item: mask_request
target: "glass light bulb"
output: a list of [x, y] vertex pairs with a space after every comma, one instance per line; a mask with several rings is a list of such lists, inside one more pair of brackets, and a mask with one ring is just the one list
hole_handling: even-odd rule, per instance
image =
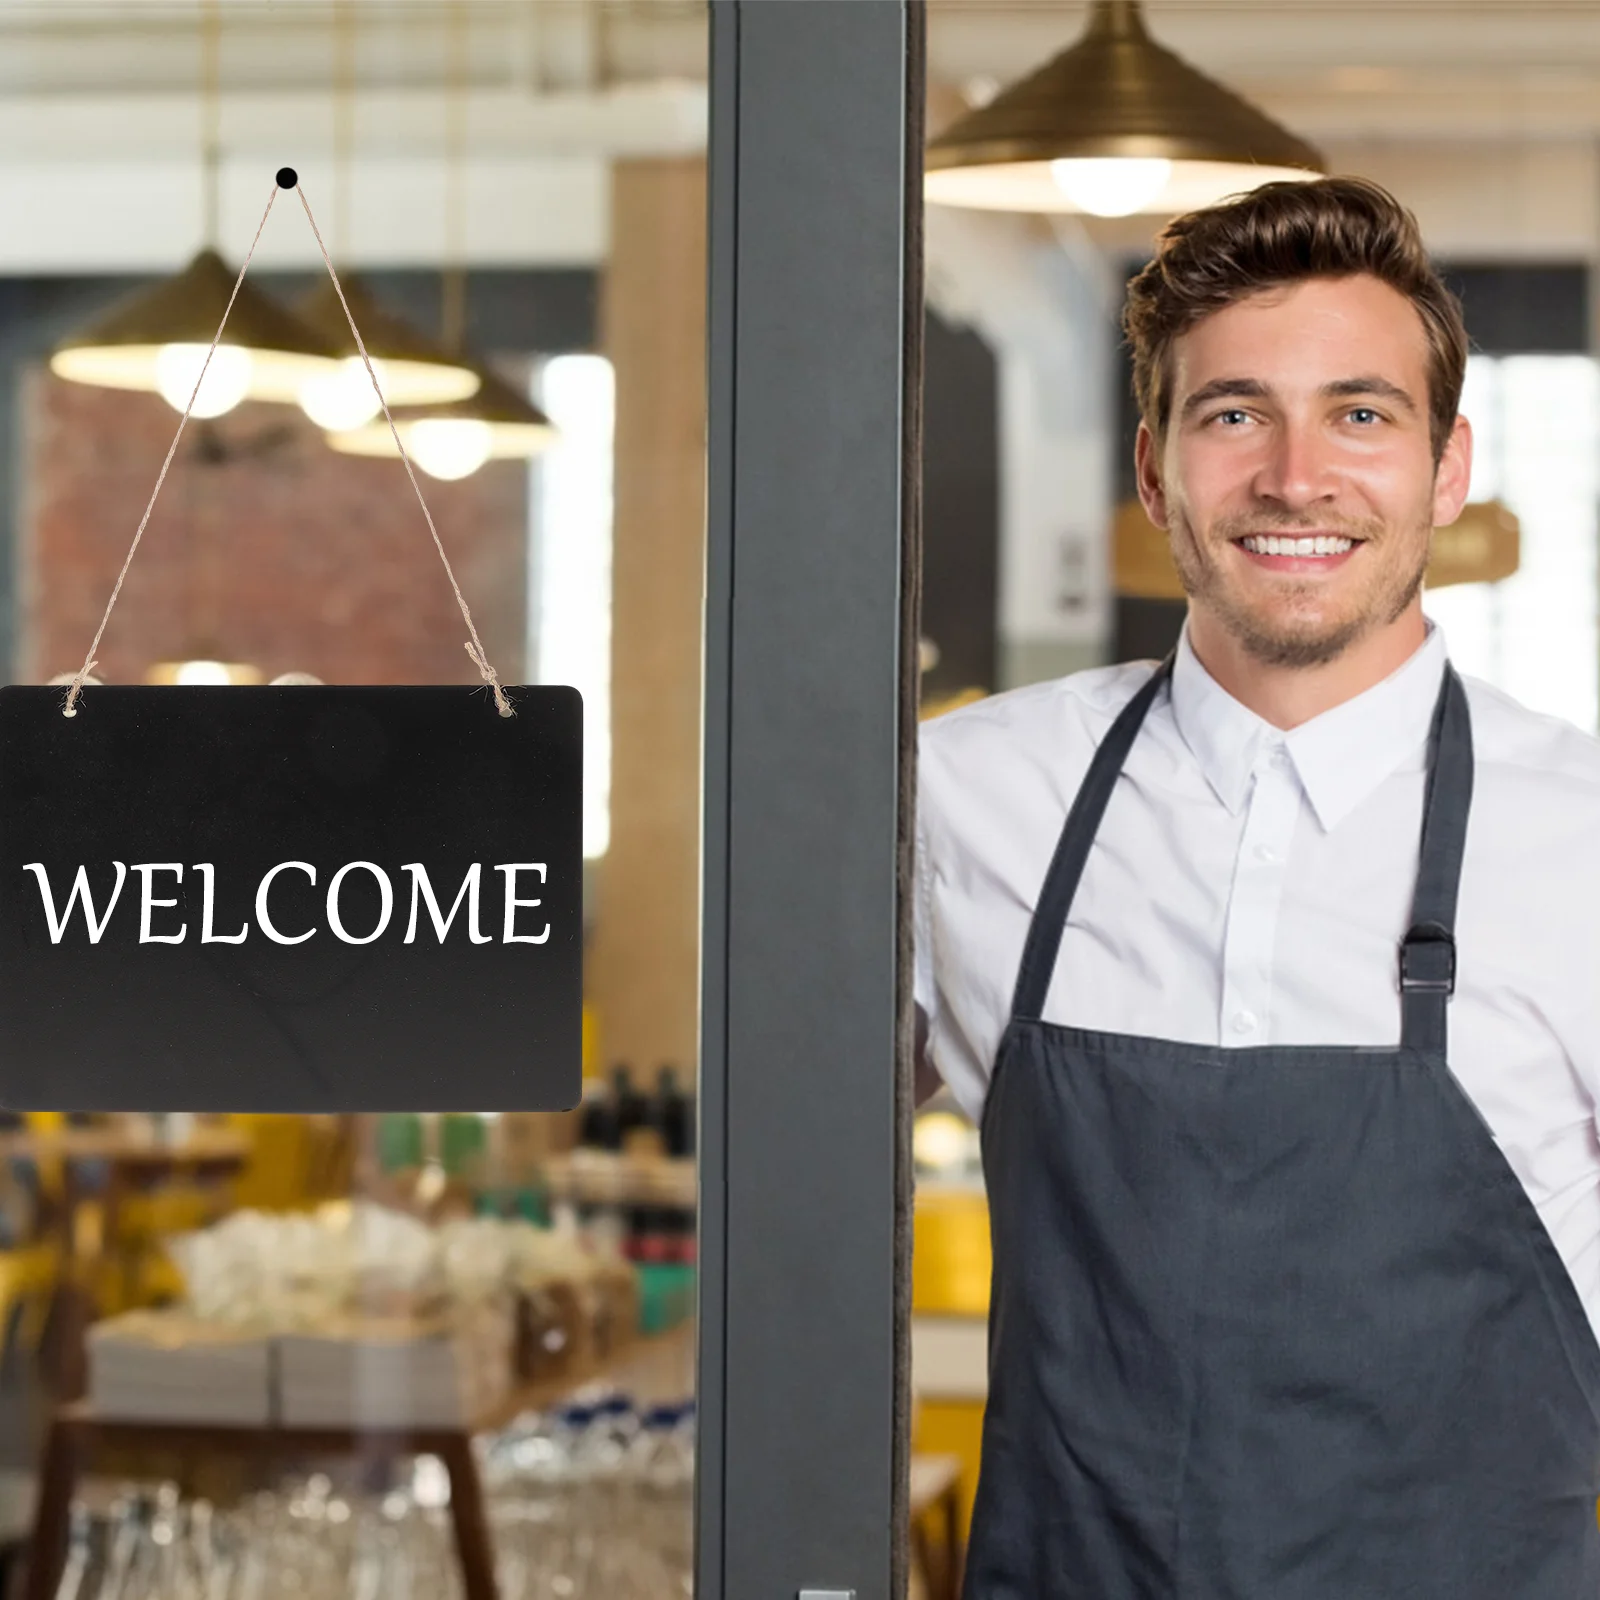
[[220, 662], [207, 660], [192, 660], [181, 663], [175, 675], [175, 682], [181, 686], [227, 686], [231, 684], [231, 676], [226, 665]]
[[[333, 371], [316, 375], [305, 382], [299, 390], [298, 401], [303, 412], [319, 427], [327, 431], [346, 431], [361, 427], [374, 419], [381, 410], [381, 401], [364, 364], [359, 357], [349, 357], [339, 363]], [[373, 367], [381, 385], [384, 381], [383, 364], [374, 360]]]
[[486, 421], [464, 418], [424, 418], [407, 425], [405, 440], [408, 450], [419, 466], [433, 477], [446, 481], [464, 478], [477, 470], [488, 460], [493, 442], [492, 429]]
[[232, 410], [246, 395], [251, 384], [252, 360], [249, 349], [219, 344], [206, 367], [208, 346], [197, 344], [168, 344], [157, 352], [155, 371], [159, 394], [174, 409], [182, 413], [188, 407], [203, 367], [206, 372], [190, 414], [197, 418], [213, 418]]
[[1051, 174], [1056, 184], [1076, 206], [1090, 214], [1109, 217], [1130, 215], [1142, 210], [1162, 192], [1171, 176], [1172, 162], [1163, 158], [1056, 159], [1050, 163]]

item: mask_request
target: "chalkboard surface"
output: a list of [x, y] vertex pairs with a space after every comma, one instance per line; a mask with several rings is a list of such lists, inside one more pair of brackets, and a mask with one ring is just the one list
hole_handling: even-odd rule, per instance
[[452, 688], [90, 688], [69, 721], [57, 688], [0, 688], [0, 1105], [12, 1108], [217, 1111], [561, 1109], [575, 1104], [581, 1091], [581, 696], [569, 687], [514, 688], [515, 718], [500, 718], [483, 691]]

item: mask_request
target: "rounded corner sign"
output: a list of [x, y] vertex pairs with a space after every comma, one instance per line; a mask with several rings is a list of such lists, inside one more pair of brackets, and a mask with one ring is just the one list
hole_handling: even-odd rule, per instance
[[552, 686], [511, 690], [515, 716], [497, 717], [479, 690], [460, 688], [96, 688], [64, 719], [59, 689], [0, 687], [0, 1104], [13, 1109], [251, 1111], [569, 1109], [581, 1095], [582, 879], [582, 705], [577, 690]]

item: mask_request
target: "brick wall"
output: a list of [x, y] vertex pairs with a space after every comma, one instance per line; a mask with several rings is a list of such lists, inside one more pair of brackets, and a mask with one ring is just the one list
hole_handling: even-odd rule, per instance
[[[293, 407], [247, 404], [208, 424], [189, 423], [99, 653], [99, 676], [112, 683], [139, 684], [151, 662], [200, 656], [252, 663], [270, 676], [306, 670], [332, 684], [475, 683], [478, 676], [463, 648], [466, 630], [401, 463], [339, 456], [326, 447], [318, 430]], [[177, 415], [158, 397], [66, 383], [37, 368], [24, 379], [22, 471], [18, 485], [19, 681], [34, 684], [80, 665], [177, 425]], [[491, 660], [506, 683], [521, 681], [524, 672], [527, 469], [512, 462], [490, 464], [470, 478], [447, 485], [417, 474]]]

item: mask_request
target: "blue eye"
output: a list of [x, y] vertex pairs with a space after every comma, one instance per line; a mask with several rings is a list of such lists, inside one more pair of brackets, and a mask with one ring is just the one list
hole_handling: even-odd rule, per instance
[[1218, 422], [1236, 422], [1248, 419], [1248, 413], [1239, 408], [1232, 408], [1215, 414], [1212, 420]]
[[1371, 407], [1356, 407], [1349, 414], [1351, 419], [1359, 423], [1366, 424], [1381, 420], [1380, 415]]

